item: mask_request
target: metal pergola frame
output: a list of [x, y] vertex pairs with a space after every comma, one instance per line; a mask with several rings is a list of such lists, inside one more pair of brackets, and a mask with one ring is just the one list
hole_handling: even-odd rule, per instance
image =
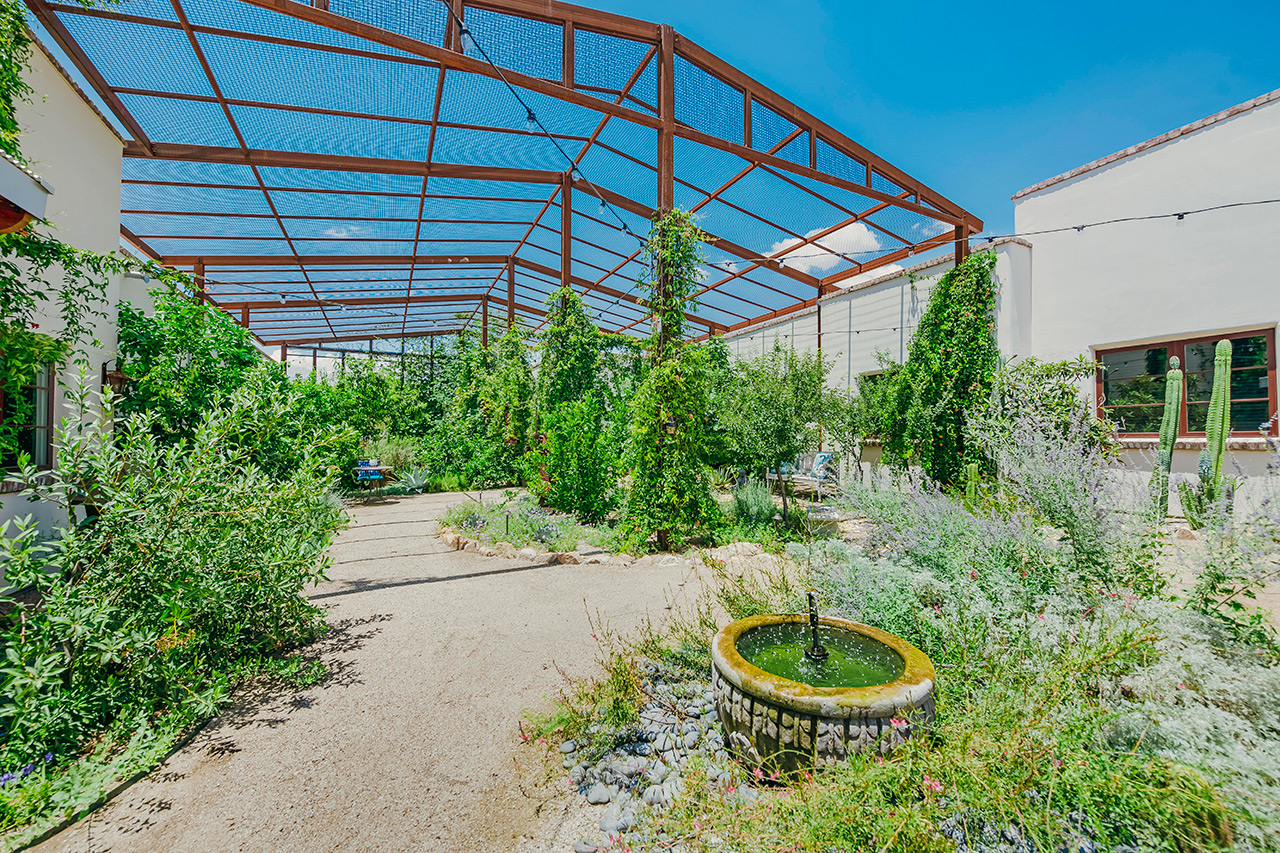
[[[490, 306], [503, 311], [506, 325], [540, 326], [547, 294], [561, 285], [577, 288], [598, 325], [607, 331], [644, 334], [650, 321], [646, 303], [635, 291], [644, 221], [676, 204], [700, 215], [711, 266], [689, 319], [696, 334], [722, 334], [806, 308], [847, 280], [919, 253], [953, 247], [958, 261], [983, 225], [975, 216], [667, 26], [547, 0], [312, 0], [131, 0], [109, 8], [26, 0], [37, 19], [126, 133], [121, 236], [163, 266], [190, 271], [200, 291], [271, 347], [446, 335], [477, 323], [487, 342]], [[509, 121], [525, 111], [500, 86], [507, 83], [546, 115], [547, 137]], [[308, 80], [306, 64], [329, 62], [366, 76], [359, 84]], [[228, 48], [262, 57], [257, 78], [229, 59]], [[498, 55], [492, 64], [468, 49], [463, 34], [489, 41]], [[125, 36], [160, 53], [123, 57]], [[409, 77], [435, 86], [394, 99]], [[455, 160], [443, 162], [438, 150], [446, 134]], [[558, 164], [547, 142], [572, 158]]]

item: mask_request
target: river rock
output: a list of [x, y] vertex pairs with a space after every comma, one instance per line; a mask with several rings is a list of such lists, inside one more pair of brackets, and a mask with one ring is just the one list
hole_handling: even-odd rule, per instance
[[600, 847], [593, 842], [588, 841], [584, 839], [580, 839], [574, 843], [573, 848], [574, 853], [598, 853]]
[[575, 752], [577, 749], [577, 743], [573, 740], [567, 740], [560, 746], [560, 752], [566, 754]]
[[620, 833], [635, 825], [636, 817], [633, 809], [629, 807], [629, 803], [619, 800], [609, 806], [601, 820], [599, 826], [602, 831], [611, 835]]
[[660, 784], [654, 784], [645, 789], [643, 796], [643, 802], [648, 805], [661, 808], [667, 805], [667, 793]]
[[588, 791], [586, 797], [589, 804], [596, 805], [601, 805], [609, 802], [611, 798], [609, 788], [602, 783], [596, 782]]

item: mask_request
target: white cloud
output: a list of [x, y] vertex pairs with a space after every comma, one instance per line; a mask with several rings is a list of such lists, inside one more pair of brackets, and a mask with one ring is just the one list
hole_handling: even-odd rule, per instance
[[[850, 254], [854, 260], [864, 260], [861, 254], [877, 251], [882, 245], [877, 234], [864, 224], [855, 222], [826, 235], [819, 240], [821, 246], [811, 244], [799, 245], [804, 241], [793, 238], [775, 243], [768, 252], [768, 256], [774, 256], [783, 251], [787, 266], [805, 273], [812, 274], [828, 271], [841, 262], [840, 254]], [[803, 235], [808, 239], [815, 237], [827, 229], [818, 228]], [[794, 251], [786, 252], [794, 246]]]
[[945, 223], [934, 220], [929, 220], [921, 222], [912, 223], [911, 230], [920, 234], [923, 240], [942, 234], [952, 228]]
[[353, 226], [335, 227], [331, 227], [324, 230], [324, 235], [333, 238], [341, 239], [356, 236], [362, 229], [358, 226]]

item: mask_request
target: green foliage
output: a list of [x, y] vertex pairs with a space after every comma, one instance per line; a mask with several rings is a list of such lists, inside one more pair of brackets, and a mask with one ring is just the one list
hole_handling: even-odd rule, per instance
[[[44, 363], [59, 367], [66, 358], [92, 338], [94, 317], [104, 317], [106, 281], [112, 276], [144, 265], [114, 254], [101, 254], [77, 250], [51, 237], [31, 231], [27, 233], [0, 235], [0, 383], [0, 387], [17, 388], [31, 384]], [[30, 403], [20, 394], [8, 394], [4, 400], [5, 410], [0, 429], [0, 459], [11, 460], [17, 457], [19, 425], [31, 422]], [[5, 23], [0, 27], [3, 55], [12, 61], [14, 49], [25, 57], [30, 48], [21, 6], [5, 5]], [[18, 69], [0, 64], [0, 114], [11, 116], [13, 87], [21, 83]], [[52, 303], [56, 305], [56, 319], [50, 329], [39, 331], [34, 319]], [[12, 143], [9, 125], [0, 119], [0, 148]], [[149, 264], [144, 267], [159, 275], [174, 276]]]
[[117, 409], [122, 416], [150, 413], [158, 435], [170, 441], [191, 436], [206, 414], [218, 401], [242, 386], [247, 375], [261, 360], [248, 331], [208, 304], [197, 301], [174, 286], [154, 289], [155, 310], [151, 317], [125, 304], [120, 307], [118, 341], [118, 366], [128, 379]]
[[771, 350], [755, 358], [737, 361], [732, 366], [731, 391], [721, 403], [725, 409], [718, 413], [728, 432], [738, 463], [754, 471], [764, 468], [777, 471], [782, 465], [793, 463], [798, 455], [816, 448], [819, 440], [818, 423], [824, 418], [826, 397], [825, 381], [829, 363], [819, 352], [799, 352], [778, 342]]
[[470, 334], [459, 335], [457, 346], [456, 391], [448, 412], [448, 428], [453, 445], [447, 457], [469, 483], [482, 487], [516, 483], [520, 480], [529, 434], [533, 379], [521, 330], [513, 328], [504, 335], [493, 350], [482, 348]]
[[[83, 388], [72, 395], [75, 409], [59, 434], [60, 464], [49, 483], [33, 486], [34, 469], [23, 469], [30, 493], [61, 507], [72, 524], [44, 541], [29, 520], [0, 527], [0, 556], [7, 582], [28, 591], [22, 599], [4, 598], [9, 613], [0, 625], [4, 664], [0, 666], [0, 768], [18, 768], [49, 753], [52, 769], [64, 767], [94, 735], [125, 720], [129, 731], [160, 714], [207, 715], [227, 700], [231, 670], [239, 660], [268, 655], [314, 637], [322, 624], [320, 611], [305, 600], [302, 588], [323, 578], [331, 536], [341, 521], [338, 508], [328, 500], [320, 463], [302, 464], [288, 476], [273, 480], [258, 467], [240, 441], [259, 411], [242, 393], [208, 412], [189, 441], [157, 442], [151, 416], [109, 418], [89, 417], [89, 395]], [[31, 813], [31, 802], [18, 806], [7, 790], [0, 804], [0, 827]]]
[[766, 483], [756, 480], [752, 480], [732, 492], [732, 502], [730, 512], [732, 520], [738, 523], [760, 525], [771, 523], [778, 510], [774, 503], [771, 491]]
[[1162, 523], [1168, 514], [1169, 482], [1174, 446], [1179, 427], [1183, 384], [1183, 373], [1179, 368], [1179, 359], [1173, 356], [1169, 361], [1170, 367], [1166, 374], [1166, 388], [1164, 410], [1159, 435], [1158, 457], [1154, 466], [1150, 486], [1155, 506], [1155, 518], [1157, 523]]
[[959, 266], [943, 275], [931, 292], [928, 305], [912, 339], [907, 361], [900, 369], [888, 369], [876, 384], [884, 384], [881, 409], [876, 413], [886, 461], [902, 467], [917, 466], [942, 485], [958, 484], [965, 464], [972, 461], [988, 464], [965, 439], [965, 424], [971, 413], [989, 398], [999, 360], [994, 331], [995, 290], [991, 273], [995, 263], [995, 253], [985, 252], [970, 256]]
[[608, 436], [603, 430], [603, 411], [598, 401], [589, 396], [579, 400], [563, 402], [542, 416], [546, 439], [542, 452], [532, 456], [541, 463], [541, 469], [530, 473], [531, 488], [548, 506], [570, 513], [589, 523], [599, 522], [611, 511], [616, 501], [616, 459]]
[[360, 458], [379, 460], [381, 464], [392, 468], [394, 474], [401, 474], [419, 463], [419, 450], [412, 441], [402, 438], [383, 437], [363, 443], [360, 448]]
[[1230, 412], [1232, 349], [1231, 340], [1223, 339], [1218, 342], [1215, 351], [1213, 382], [1206, 423], [1206, 445], [1199, 455], [1198, 466], [1198, 480], [1195, 485], [1184, 482], [1179, 484], [1179, 495], [1188, 524], [1195, 529], [1203, 527], [1213, 512], [1226, 516], [1230, 515], [1234, 481], [1223, 477], [1222, 464], [1230, 431]]
[[33, 91], [24, 78], [23, 73], [28, 66], [32, 43], [27, 24], [24, 4], [15, 0], [4, 0], [0, 22], [0, 150], [16, 159], [22, 160], [19, 144], [20, 127], [17, 120], [15, 108], [17, 103], [29, 100]]
[[710, 473], [705, 460], [712, 363], [708, 348], [688, 345], [683, 340], [685, 308], [691, 304], [690, 295], [698, 282], [699, 245], [703, 236], [688, 213], [678, 210], [656, 217], [644, 253], [653, 278], [639, 282], [649, 294], [650, 308], [654, 312], [653, 329], [649, 342], [650, 366], [632, 401], [630, 431], [625, 460], [632, 477], [620, 527], [624, 539], [633, 550], [643, 549], [652, 535], [662, 551], [707, 533], [723, 521], [710, 490]]
[[573, 516], [548, 510], [529, 495], [518, 496], [512, 491], [507, 491], [503, 501], [485, 503], [469, 500], [451, 506], [443, 515], [441, 523], [469, 537], [492, 544], [506, 542], [518, 547], [532, 546], [551, 551], [574, 551], [582, 541], [603, 548], [609, 541], [610, 535], [607, 530], [580, 522]]
[[579, 295], [570, 287], [562, 287], [552, 292], [547, 299], [546, 327], [541, 339], [542, 358], [537, 383], [536, 404], [539, 414], [551, 412], [564, 403], [581, 400], [600, 393], [601, 356], [606, 344], [604, 337], [587, 315]]

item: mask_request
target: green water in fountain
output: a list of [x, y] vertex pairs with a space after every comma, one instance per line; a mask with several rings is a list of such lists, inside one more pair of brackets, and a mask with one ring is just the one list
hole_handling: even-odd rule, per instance
[[905, 660], [890, 647], [861, 633], [820, 625], [818, 629], [818, 642], [828, 650], [829, 656], [823, 661], [810, 660], [804, 652], [812, 644], [809, 625], [802, 623], [780, 623], [751, 629], [738, 638], [736, 648], [745, 660], [768, 673], [816, 687], [834, 687], [855, 688], [889, 683], [899, 678], [905, 670]]

